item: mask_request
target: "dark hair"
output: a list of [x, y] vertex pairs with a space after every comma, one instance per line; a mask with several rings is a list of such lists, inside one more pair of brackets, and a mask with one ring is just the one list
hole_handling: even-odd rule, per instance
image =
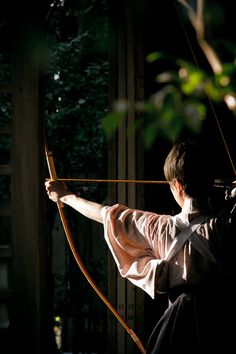
[[207, 197], [209, 194], [213, 185], [213, 181], [210, 164], [210, 160], [207, 156], [209, 152], [204, 151], [203, 147], [192, 141], [188, 141], [186, 142], [182, 142], [175, 144], [169, 153], [165, 161], [164, 166], [164, 174], [167, 181], [171, 182], [175, 179], [181, 183], [183, 187], [186, 194], [192, 198], [196, 198]]

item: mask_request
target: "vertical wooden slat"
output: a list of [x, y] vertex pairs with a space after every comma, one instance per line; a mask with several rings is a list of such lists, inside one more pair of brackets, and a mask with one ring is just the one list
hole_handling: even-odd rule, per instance
[[[136, 68], [134, 62], [135, 64], [135, 58], [134, 27], [134, 18], [135, 14], [134, 5], [132, 1], [129, 3], [127, 3], [127, 12], [126, 22], [127, 34], [126, 38], [127, 44], [127, 55], [126, 59], [127, 63], [127, 78], [126, 76], [127, 84], [127, 94], [128, 108], [127, 125], [127, 129], [134, 126], [135, 122], [135, 72]], [[136, 179], [136, 143], [135, 134], [128, 133], [127, 138], [127, 179]], [[135, 288], [133, 284], [127, 281], [127, 300], [126, 304], [127, 312], [127, 322], [130, 328], [135, 329]], [[136, 208], [136, 184], [128, 184], [127, 199], [127, 204], [132, 208]], [[135, 353], [136, 348], [131, 338], [127, 338], [127, 353], [131, 354]]]
[[[118, 73], [118, 100], [125, 100], [126, 98], [126, 31], [126, 27], [125, 25], [126, 19], [125, 2], [122, 0], [120, 3], [119, 12], [118, 35], [118, 67], [117, 65]], [[126, 177], [126, 156], [127, 152], [126, 139], [126, 118], [121, 123], [119, 127], [118, 134], [118, 178], [125, 179]], [[117, 301], [118, 311], [124, 320], [126, 320], [126, 280], [118, 276], [117, 279]], [[117, 354], [122, 354], [125, 352], [126, 342], [126, 331], [125, 333], [124, 328], [119, 325], [118, 324], [117, 331], [117, 337], [120, 340], [117, 340]], [[118, 202], [122, 204], [126, 204], [126, 184], [118, 184]]]
[[[109, 0], [109, 29], [110, 33], [109, 38], [109, 108], [112, 108], [114, 101], [117, 96], [117, 69], [116, 71], [117, 63], [117, 43], [118, 39], [117, 30], [117, 1]], [[110, 252], [108, 252], [108, 299], [117, 310], [117, 268], [113, 258]], [[117, 133], [108, 140], [108, 177], [112, 179], [117, 179]], [[107, 333], [107, 353], [112, 353], [116, 354], [117, 342], [117, 321], [114, 315], [108, 310], [107, 322], [108, 320]], [[112, 183], [109, 186], [108, 200], [110, 204], [116, 203], [117, 199], [117, 185]]]
[[[135, 26], [135, 65], [136, 69], [135, 74], [135, 97], [137, 102], [142, 102], [144, 99], [144, 31], [143, 15], [144, 9], [144, 1], [139, 0], [135, 7], [136, 11]], [[135, 296], [135, 325], [136, 333], [139, 337], [145, 347], [146, 344], [144, 336], [144, 325], [145, 327], [144, 318], [144, 310], [145, 296], [144, 292], [140, 289], [136, 287]], [[142, 131], [139, 130], [136, 134], [136, 179], [144, 179], [144, 150], [142, 142]], [[144, 210], [145, 204], [144, 185], [138, 184], [136, 187], [136, 207], [140, 209]], [[139, 113], [136, 113], [136, 120], [138, 117]]]

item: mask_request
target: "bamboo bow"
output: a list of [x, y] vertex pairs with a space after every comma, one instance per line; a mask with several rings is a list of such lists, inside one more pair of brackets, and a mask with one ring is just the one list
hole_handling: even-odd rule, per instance
[[[62, 202], [57, 202], [57, 206], [66, 237], [74, 257], [80, 269], [87, 280], [92, 287], [101, 299], [115, 316], [136, 344], [142, 353], [145, 354], [146, 352], [140, 340], [133, 330], [129, 328], [129, 327], [116, 310], [111, 304], [108, 300], [103, 294], [97, 286], [91, 277], [83, 263], [78, 253], [74, 244], [72, 236], [68, 222], [64, 212], [63, 206], [64, 206]], [[48, 168], [51, 180], [57, 180], [57, 176], [54, 161], [52, 152], [48, 150], [47, 142], [45, 145], [45, 152], [47, 163]]]

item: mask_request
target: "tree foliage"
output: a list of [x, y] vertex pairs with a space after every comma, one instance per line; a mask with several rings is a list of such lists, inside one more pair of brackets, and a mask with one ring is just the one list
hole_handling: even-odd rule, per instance
[[[226, 25], [229, 16], [230, 8], [225, 4], [218, 4], [214, 1], [205, 2], [201, 0], [190, 2], [183, 0], [179, 0], [180, 5], [175, 18], [179, 15], [184, 29], [183, 36], [189, 51], [192, 55], [190, 58], [182, 57], [180, 51], [175, 58], [172, 53], [157, 50], [148, 54], [146, 58], [147, 64], [153, 67], [153, 72], [156, 90], [144, 102], [136, 102], [135, 109], [138, 114], [135, 126], [130, 128], [131, 132], [142, 127], [143, 137], [146, 148], [150, 148], [158, 137], [164, 137], [173, 142], [179, 138], [186, 128], [192, 135], [199, 135], [209, 110], [209, 105], [224, 105], [234, 117], [236, 113], [236, 98], [235, 91], [236, 87], [235, 76], [236, 69], [235, 60], [236, 47], [233, 41], [231, 30], [226, 31]], [[128, 101], [116, 102], [112, 111], [103, 118], [103, 128], [108, 136], [112, 136], [126, 115], [130, 104]], [[197, 46], [201, 53], [201, 59], [197, 58], [194, 46], [191, 41]], [[194, 29], [195, 38], [191, 35]], [[220, 28], [225, 30], [220, 33]], [[226, 34], [230, 37], [222, 37]]]
[[[53, 31], [49, 32], [48, 37], [49, 59], [47, 68], [46, 83], [45, 116], [47, 124], [47, 130], [50, 147], [54, 152], [60, 175], [66, 177], [75, 177], [101, 178], [106, 175], [106, 152], [107, 140], [100, 124], [102, 117], [106, 114], [108, 103], [108, 62], [105, 44], [108, 36], [106, 9], [106, 1], [83, 1], [74, 4], [75, 8], [67, 8], [67, 3], [58, 8], [51, 21], [50, 30], [53, 25]], [[91, 193], [97, 193], [97, 198], [102, 189], [92, 185], [89, 189]], [[103, 12], [102, 16], [94, 17], [98, 11]]]

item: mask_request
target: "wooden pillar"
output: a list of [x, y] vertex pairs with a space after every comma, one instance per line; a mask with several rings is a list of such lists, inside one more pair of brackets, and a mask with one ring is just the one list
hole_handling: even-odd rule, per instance
[[28, 38], [15, 35], [19, 41], [14, 55], [12, 87], [13, 85], [12, 98], [13, 113], [12, 120], [12, 194], [11, 198], [13, 231], [13, 250], [14, 258], [13, 265], [14, 311], [13, 325], [16, 333], [15, 339], [16, 347], [28, 354], [52, 353], [49, 343], [50, 331], [48, 324], [48, 302], [47, 295], [50, 289], [47, 283], [46, 244], [44, 212], [44, 201], [45, 197], [44, 182], [44, 155], [43, 144], [44, 140], [42, 118], [40, 110], [40, 73], [39, 58], [35, 43], [30, 48]]
[[[110, 52], [110, 106], [118, 99], [127, 103], [129, 108], [126, 117], [122, 122], [116, 135], [111, 139], [109, 149], [109, 178], [130, 179], [135, 179], [142, 178], [143, 170], [143, 151], [141, 142], [136, 134], [128, 135], [128, 127], [134, 125], [137, 118], [135, 110], [135, 102], [143, 99], [143, 59], [141, 7], [141, 2], [111, 1], [110, 28], [111, 37]], [[113, 259], [109, 256], [108, 271], [108, 275], [109, 297], [121, 316], [142, 340], [142, 333], [141, 322], [143, 317], [144, 303], [144, 296], [143, 292], [121, 277], [117, 272]], [[131, 354], [139, 352], [135, 343], [120, 324], [109, 314], [108, 327], [108, 353], [121, 354]], [[110, 185], [110, 202], [125, 204], [132, 208], [142, 208], [142, 187], [132, 184], [119, 184], [118, 186]]]

